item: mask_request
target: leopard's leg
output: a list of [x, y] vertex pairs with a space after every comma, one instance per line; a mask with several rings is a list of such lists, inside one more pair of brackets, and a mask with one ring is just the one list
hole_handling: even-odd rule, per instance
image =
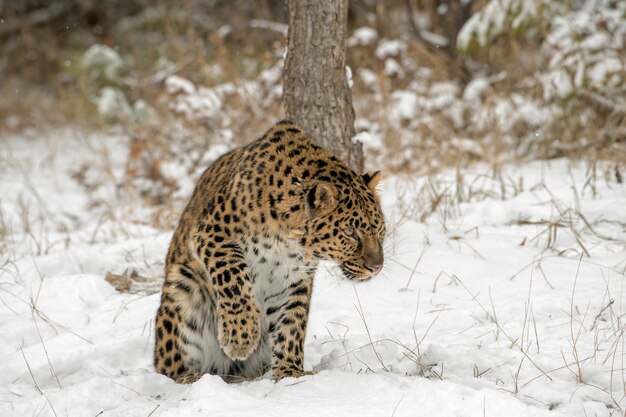
[[272, 378], [278, 380], [287, 377], [297, 377], [305, 374], [304, 369], [304, 344], [311, 297], [314, 270], [310, 275], [302, 280], [291, 285], [285, 297], [279, 306], [268, 307], [269, 333], [273, 345], [271, 366]]
[[249, 270], [241, 249], [236, 243], [225, 243], [216, 246], [212, 251], [205, 251], [203, 259], [208, 270], [212, 288], [216, 296], [217, 333], [219, 345], [227, 356], [234, 360], [244, 361], [251, 355], [258, 346], [261, 338], [260, 313], [252, 293]]
[[174, 264], [168, 266], [160, 305], [156, 315], [154, 361], [155, 370], [181, 383], [189, 383], [201, 376], [201, 362], [197, 359], [198, 353], [193, 350], [199, 348], [193, 341], [193, 334], [199, 331], [199, 326], [195, 317], [184, 312], [192, 311], [191, 306], [195, 305], [197, 310], [199, 305], [208, 303], [207, 296], [208, 292], [203, 286], [200, 277], [190, 268], [185, 264], [180, 265]]

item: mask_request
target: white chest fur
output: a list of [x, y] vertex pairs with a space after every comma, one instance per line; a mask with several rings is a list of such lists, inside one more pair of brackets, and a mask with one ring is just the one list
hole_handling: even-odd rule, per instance
[[312, 266], [307, 262], [303, 260], [302, 248], [297, 241], [279, 237], [273, 237], [266, 235], [259, 235], [252, 238], [245, 253], [247, 263], [251, 273], [252, 289], [257, 306], [263, 311], [270, 305], [275, 305], [287, 296], [290, 285], [294, 284], [308, 277]]
[[[191, 333], [187, 335], [199, 348], [189, 348], [189, 356], [197, 361], [200, 372], [208, 372], [216, 374], [227, 375], [235, 373], [244, 376], [258, 376], [260, 372], [264, 371], [271, 360], [272, 350], [268, 329], [271, 321], [276, 319], [280, 314], [280, 307], [285, 305], [294, 289], [293, 285], [310, 278], [311, 272], [316, 266], [316, 261], [304, 261], [301, 247], [297, 241], [276, 237], [272, 237], [268, 234], [261, 234], [249, 239], [244, 250], [244, 256], [250, 272], [250, 279], [254, 300], [261, 313], [261, 331], [264, 335], [258, 347], [245, 362], [234, 362], [225, 355], [217, 340], [217, 327], [213, 325], [212, 310], [204, 311], [200, 316], [208, 318], [200, 333]], [[268, 314], [269, 308], [273, 311]]]

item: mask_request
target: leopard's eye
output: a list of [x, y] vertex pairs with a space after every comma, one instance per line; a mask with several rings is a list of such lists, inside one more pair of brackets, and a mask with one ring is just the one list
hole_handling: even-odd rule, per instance
[[344, 235], [353, 239], [358, 239], [358, 237], [354, 229], [354, 228], [349, 227], [344, 229], [343, 230]]

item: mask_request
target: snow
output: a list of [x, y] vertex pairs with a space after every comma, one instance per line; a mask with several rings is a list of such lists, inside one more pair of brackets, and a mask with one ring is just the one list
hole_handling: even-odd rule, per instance
[[396, 60], [392, 58], [385, 59], [384, 67], [384, 71], [385, 75], [389, 77], [393, 77], [404, 78], [405, 74], [404, 70], [400, 64]]
[[138, 99], [133, 105], [133, 114], [136, 120], [147, 123], [151, 123], [156, 124], [158, 120], [157, 112], [149, 103], [142, 99]]
[[233, 28], [231, 25], [227, 24], [222, 26], [218, 29], [217, 33], [220, 38], [224, 38], [233, 32]]
[[352, 139], [352, 143], [361, 143], [365, 148], [374, 149], [382, 149], [383, 145], [380, 138], [376, 136], [371, 135], [368, 131], [363, 131], [356, 134]]
[[[152, 370], [153, 319], [158, 303], [164, 256], [182, 201], [176, 203], [170, 226], [159, 229], [150, 221], [156, 211], [123, 186], [129, 139], [116, 133], [88, 134], [67, 130], [36, 136], [6, 137], [0, 150], [0, 312], [0, 416], [155, 416], [230, 415], [451, 416], [621, 416], [624, 410], [624, 338], [626, 243], [626, 186], [617, 182], [608, 163], [591, 166], [566, 160], [508, 165], [496, 172], [486, 165], [426, 177], [386, 176], [379, 187], [389, 231], [385, 246], [385, 270], [370, 282], [356, 285], [339, 277], [333, 265], [324, 266], [316, 280], [305, 350], [305, 366], [313, 375], [273, 382], [267, 378], [230, 385], [210, 374], [192, 385], [179, 385]], [[132, 270], [145, 279], [132, 293], [118, 293], [104, 278], [108, 271], [119, 275]], [[414, 114], [413, 98], [401, 96], [408, 113]], [[185, 175], [185, 171], [169, 165], [164, 169], [172, 175]], [[229, 147], [209, 148], [210, 160]], [[444, 84], [438, 89], [443, 97], [451, 91]], [[363, 132], [356, 139], [376, 141]]]
[[378, 39], [378, 35], [375, 29], [368, 27], [361, 27], [356, 29], [347, 41], [347, 46], [351, 47], [359, 45], [372, 45]]
[[478, 77], [470, 81], [466, 86], [463, 92], [463, 99], [467, 102], [477, 105], [481, 103], [484, 92], [489, 89], [490, 83], [486, 78], [482, 78]]
[[125, 117], [131, 114], [132, 112], [131, 108], [123, 93], [118, 89], [114, 87], [105, 87], [100, 90], [100, 95], [94, 100], [100, 114], [106, 118], [110, 118]]
[[384, 39], [379, 42], [375, 52], [375, 56], [379, 59], [382, 60], [389, 57], [396, 57], [401, 55], [407, 50], [407, 45], [403, 42], [399, 40], [393, 39]]
[[456, 84], [451, 82], [437, 82], [432, 84], [431, 91], [431, 98], [430, 105], [437, 109], [443, 109], [453, 105], [457, 102], [458, 92], [458, 88]]
[[365, 68], [357, 68], [357, 74], [360, 79], [364, 85], [373, 90], [376, 91], [378, 84], [379, 79], [377, 74], [373, 71], [369, 69]]
[[288, 33], [288, 25], [282, 23], [264, 20], [258, 19], [252, 19], [248, 25], [252, 28], [265, 29], [274, 31], [286, 37]]
[[415, 93], [403, 90], [397, 90], [392, 93], [392, 102], [393, 104], [391, 114], [397, 120], [410, 120], [417, 117], [418, 98]]
[[561, 98], [569, 97], [573, 93], [574, 89], [571, 78], [567, 71], [563, 70], [557, 70], [550, 73], [545, 76], [546, 80], [544, 82], [544, 97], [547, 101], [554, 96]]
[[348, 85], [349, 88], [352, 89], [354, 82], [353, 78], [353, 74], [352, 70], [350, 66], [345, 66], [345, 72]]
[[447, 37], [436, 34], [431, 32], [427, 30], [420, 30], [420, 37], [430, 44], [439, 47], [449, 47], [450, 41]]
[[191, 94], [195, 93], [196, 91], [195, 85], [190, 81], [182, 77], [176, 75], [172, 75], [167, 77], [165, 81], [165, 86], [168, 93], [173, 95], [178, 93]]
[[123, 92], [119, 88], [107, 86], [101, 89], [98, 96], [93, 99], [99, 113], [106, 120], [122, 120], [131, 119], [149, 124], [153, 124], [158, 120], [156, 110], [143, 99], [139, 99], [131, 106], [128, 102]]
[[170, 108], [176, 113], [184, 115], [186, 119], [190, 121], [195, 120], [209, 120], [217, 118], [223, 105], [223, 95], [228, 92], [228, 82], [219, 86], [219, 89], [205, 87], [201, 87], [196, 91], [189, 93], [178, 94], [170, 103]]

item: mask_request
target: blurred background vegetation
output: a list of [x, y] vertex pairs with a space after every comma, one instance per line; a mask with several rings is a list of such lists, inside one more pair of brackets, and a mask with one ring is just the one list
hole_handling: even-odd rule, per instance
[[[600, 0], [350, 0], [347, 62], [351, 70], [357, 137], [365, 146], [367, 166], [383, 166], [387, 171], [430, 173], [447, 166], [463, 166], [477, 160], [498, 166], [506, 161], [567, 156], [626, 161], [626, 1]], [[174, 160], [188, 172], [205, 163], [204, 151], [210, 146], [231, 147], [253, 139], [284, 114], [281, 101], [283, 59], [286, 45], [285, 6], [283, 0], [189, 0], [167, 1], [133, 0], [32, 0], [14, 1], [0, 0], [0, 134], [70, 125], [78, 128], [119, 130], [130, 137], [128, 174], [175, 188], [175, 174], [164, 170], [161, 162]]]

